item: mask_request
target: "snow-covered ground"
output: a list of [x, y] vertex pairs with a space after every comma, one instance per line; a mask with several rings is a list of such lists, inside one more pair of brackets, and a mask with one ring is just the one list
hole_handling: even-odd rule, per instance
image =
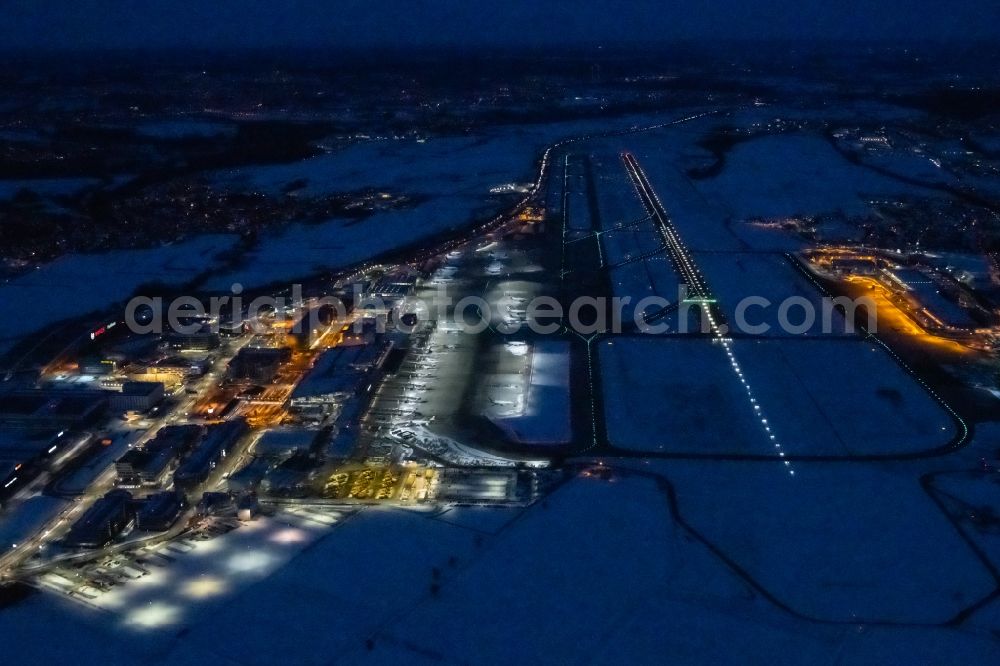
[[[965, 535], [973, 541], [992, 562], [1000, 562], [1000, 473], [979, 469], [974, 471], [944, 472], [931, 475], [927, 484], [930, 491], [952, 518]], [[1000, 604], [991, 615], [1000, 620]]]
[[[842, 315], [828, 302], [825, 306], [821, 293], [782, 253], [725, 253], [701, 252], [693, 256], [725, 315], [731, 330], [749, 334], [770, 336], [805, 335], [828, 335], [841, 336], [851, 334]], [[736, 309], [742, 301], [747, 304], [743, 319], [751, 328], [741, 329], [742, 323], [736, 319]], [[792, 328], [781, 326], [781, 306], [789, 298], [785, 320], [791, 324]], [[798, 327], [807, 324], [807, 312], [812, 312], [814, 324], [801, 333]], [[828, 314], [828, 325], [824, 325], [824, 308]], [[768, 326], [769, 330], [755, 328], [762, 325]], [[769, 305], [758, 299], [766, 299]]]
[[772, 455], [776, 453], [754, 413], [754, 403], [761, 406], [772, 432], [790, 455], [879, 455], [923, 451], [946, 445], [955, 434], [955, 425], [946, 411], [878, 345], [858, 340], [735, 340], [733, 349], [757, 402], [750, 402], [720, 345], [704, 339], [630, 338], [604, 342], [598, 348], [609, 441], [614, 445], [631, 450], [696, 454], [745, 454]]
[[130, 297], [140, 285], [153, 282], [169, 285], [184, 285], [215, 265], [215, 256], [232, 248], [238, 237], [227, 235], [203, 235], [192, 239], [153, 249], [121, 250], [104, 253], [67, 255], [0, 286], [0, 306], [7, 315], [0, 320], [0, 351], [16, 342], [18, 338], [56, 322], [103, 310]]
[[892, 454], [929, 450], [946, 445], [956, 435], [956, 425], [946, 411], [878, 345], [866, 341], [809, 339], [792, 341], [736, 340], [734, 348], [760, 402], [769, 413], [772, 427], [790, 454]]
[[772, 217], [840, 211], [853, 214], [866, 212], [865, 198], [915, 191], [911, 187], [848, 162], [824, 139], [811, 133], [767, 136], [738, 144], [727, 157], [726, 166], [719, 176], [697, 182], [697, 188], [705, 197], [722, 203], [733, 217], [744, 218], [755, 216]]
[[795, 477], [784, 474], [780, 465], [769, 463], [672, 463], [664, 472], [676, 489], [679, 512], [687, 522], [724, 552], [732, 556], [763, 587], [797, 612], [818, 619], [850, 622], [883, 620], [900, 623], [942, 623], [994, 590], [995, 580], [920, 486], [918, 468], [899, 464], [834, 465], [819, 463], [798, 463]]
[[[362, 221], [334, 220], [315, 224], [291, 226], [264, 241], [247, 254], [241, 267], [211, 279], [207, 287], [226, 291], [234, 281], [249, 287], [305, 277], [324, 270], [346, 266], [447, 230], [460, 228], [475, 220], [502, 211], [503, 201], [489, 194], [491, 188], [509, 183], [531, 183], [537, 178], [537, 161], [545, 148], [562, 139], [665, 122], [681, 115], [676, 109], [668, 114], [627, 116], [613, 121], [596, 120], [504, 127], [473, 136], [360, 142], [336, 152], [289, 164], [249, 167], [217, 172], [212, 177], [219, 183], [277, 193], [294, 181], [307, 181], [303, 193], [315, 195], [371, 188], [422, 197], [422, 201], [413, 207], [381, 212]], [[553, 170], [554, 177], [561, 181], [562, 167]]]
[[611, 284], [615, 295], [623, 297], [628, 296], [632, 298], [632, 305], [649, 296], [659, 296], [675, 303], [679, 294], [680, 280], [670, 259], [661, 254], [647, 258], [642, 261], [625, 264], [609, 270]]
[[611, 444], [629, 450], [702, 454], [733, 453], [772, 455], [773, 451], [755, 418], [750, 404], [732, 372], [722, 347], [706, 339], [649, 337], [634, 337], [602, 342], [597, 349], [608, 439]]
[[[223, 568], [227, 577], [239, 578], [232, 561], [256, 561], [275, 548], [282, 554], [268, 578], [245, 572], [245, 583], [219, 588], [209, 578], [178, 579], [168, 590], [185, 610], [175, 623], [143, 628], [123, 622], [123, 614], [69, 606], [48, 594], [0, 612], [0, 628], [18, 637], [5, 650], [11, 661], [112, 661], [123, 664], [272, 664], [292, 659], [301, 664], [372, 663], [651, 662], [670, 654], [670, 663], [815, 664], [865, 663], [989, 663], [997, 657], [996, 640], [960, 629], [865, 626], [851, 622], [851, 611], [893, 611], [898, 621], [942, 617], [990, 583], [915, 486], [893, 473], [858, 473], [841, 467], [826, 478], [770, 476], [772, 466], [733, 464], [717, 473], [704, 465], [682, 464], [666, 471], [677, 493], [680, 522], [673, 518], [667, 489], [653, 477], [617, 473], [611, 481], [578, 477], [532, 508], [445, 512], [369, 508], [325, 533], [296, 544], [275, 543], [266, 525], [238, 549], [193, 556], [201, 566]], [[725, 557], [793, 609], [785, 611], [768, 601]], [[804, 621], [793, 613], [848, 614], [846, 624]], [[184, 592], [211, 590], [219, 595], [195, 601]], [[699, 540], [699, 532], [722, 551], [714, 553]]]

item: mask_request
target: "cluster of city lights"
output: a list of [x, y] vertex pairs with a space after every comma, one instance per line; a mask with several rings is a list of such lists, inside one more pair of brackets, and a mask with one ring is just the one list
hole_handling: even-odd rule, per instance
[[[883, 349], [914, 379], [948, 412], [959, 426], [961, 433], [960, 437], [955, 440], [953, 446], [959, 446], [969, 438], [969, 428], [967, 424], [955, 410], [932, 388], [888, 345], [880, 338], [868, 330], [866, 338], [878, 344]], [[830, 296], [830, 292], [797, 262], [791, 254], [786, 253], [786, 257], [798, 268], [799, 272], [806, 276], [825, 296]]]

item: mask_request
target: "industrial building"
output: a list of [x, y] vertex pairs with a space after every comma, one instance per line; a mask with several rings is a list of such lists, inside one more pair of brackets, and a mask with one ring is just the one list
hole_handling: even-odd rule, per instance
[[105, 415], [108, 407], [108, 397], [104, 392], [84, 390], [74, 391], [46, 389], [15, 391], [0, 394], [0, 426], [11, 428], [19, 428], [37, 430], [65, 430], [92, 425]]
[[134, 522], [135, 516], [131, 493], [120, 488], [109, 492], [93, 504], [72, 526], [64, 540], [66, 546], [74, 548], [100, 548], [106, 546]]
[[455, 501], [476, 504], [485, 504], [511, 502], [520, 499], [523, 493], [519, 492], [519, 482], [520, 472], [512, 470], [445, 469], [440, 472], [440, 482], [437, 493], [437, 498], [443, 501]]
[[332, 415], [338, 406], [354, 394], [367, 392], [379, 379], [380, 372], [392, 347], [391, 341], [378, 344], [330, 349], [319, 356], [310, 370], [293, 391], [290, 398], [289, 407], [294, 412], [310, 418], [323, 419]]
[[5, 513], [0, 523], [0, 567], [5, 566], [5, 558], [16, 556], [19, 548], [24, 548], [47, 524], [72, 506], [69, 501], [44, 495], [35, 495], [20, 502]]
[[0, 431], [0, 502], [14, 493], [40, 470], [45, 459], [50, 457], [69, 441], [74, 441], [65, 432], [37, 431]]
[[270, 460], [258, 457], [253, 459], [244, 467], [238, 471], [230, 475], [227, 481], [228, 488], [231, 493], [237, 494], [256, 491], [260, 485], [261, 481], [272, 467], [274, 463]]
[[207, 331], [198, 331], [200, 332], [186, 334], [178, 333], [173, 333], [167, 334], [164, 338], [165, 343], [168, 348], [181, 351], [206, 351], [214, 349], [218, 347], [220, 343], [220, 338], [218, 334]]
[[412, 293], [419, 276], [417, 272], [407, 268], [401, 268], [376, 279], [366, 290], [368, 295], [377, 297], [384, 300], [400, 299]]
[[170, 425], [163, 428], [158, 432], [155, 438], [146, 443], [143, 447], [130, 450], [115, 462], [118, 484], [124, 487], [161, 486], [168, 481], [171, 470], [182, 455], [189, 451], [202, 435], [204, 428], [197, 425]]
[[194, 357], [190, 355], [176, 355], [161, 359], [147, 369], [147, 373], [151, 374], [155, 374], [159, 372], [174, 373], [182, 377], [198, 377], [203, 375], [210, 369], [213, 360], [210, 356]]
[[268, 469], [266, 473], [260, 481], [259, 487], [261, 492], [268, 495], [290, 497], [305, 495], [309, 491], [316, 476], [318, 467], [316, 459], [304, 454], [295, 454], [281, 463]]
[[201, 442], [188, 458], [182, 462], [174, 474], [175, 487], [183, 491], [190, 491], [206, 480], [219, 462], [231, 452], [238, 442], [250, 430], [245, 419], [236, 419], [207, 427], [207, 431]]
[[282, 427], [268, 430], [260, 437], [254, 445], [253, 452], [254, 456], [274, 460], [284, 460], [297, 453], [308, 453], [314, 448], [320, 431], [293, 427]]
[[164, 384], [160, 382], [136, 381], [123, 381], [117, 391], [113, 390], [109, 391], [109, 407], [112, 412], [119, 413], [130, 411], [145, 412], [162, 402], [165, 396]]
[[113, 374], [121, 369], [122, 364], [119, 359], [110, 358], [102, 355], [82, 356], [78, 361], [78, 369], [80, 374], [87, 375], [101, 376]]
[[136, 528], [144, 531], [161, 532], [170, 529], [180, 516], [187, 504], [183, 495], [175, 491], [166, 491], [151, 495], [143, 501], [136, 515]]
[[958, 286], [953, 284], [950, 295], [944, 290], [940, 280], [932, 279], [931, 275], [917, 268], [900, 267], [893, 270], [884, 269], [885, 284], [892, 288], [909, 302], [912, 310], [926, 328], [940, 332], [957, 331], [970, 331], [980, 326], [970, 315], [969, 311], [958, 302]]
[[281, 364], [288, 362], [291, 357], [291, 349], [287, 347], [248, 347], [243, 348], [229, 363], [227, 374], [230, 379], [238, 380], [242, 379], [258, 383], [271, 383], [277, 375]]

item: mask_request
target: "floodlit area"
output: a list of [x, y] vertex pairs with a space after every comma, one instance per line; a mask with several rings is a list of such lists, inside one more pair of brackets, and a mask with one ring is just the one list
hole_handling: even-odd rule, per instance
[[511, 341], [497, 347], [495, 351], [495, 373], [485, 373], [481, 390], [485, 397], [485, 414], [511, 441], [525, 445], [546, 446], [568, 444], [572, 435], [570, 424], [570, 351], [568, 342], [544, 341], [532, 344], [521, 341]]
[[113, 624], [127, 630], [178, 629], [199, 622], [213, 607], [230, 601], [244, 589], [270, 576], [313, 542], [327, 535], [330, 527], [349, 515], [350, 511], [318, 508], [310, 511], [291, 510], [250, 522], [214, 521], [205, 527], [175, 540], [116, 554], [94, 564], [77, 567], [68, 564], [38, 576], [37, 583], [41, 588], [67, 597], [85, 605], [108, 612]]
[[936, 350], [959, 355], [968, 355], [972, 350], [956, 341], [942, 337], [929, 332], [918, 324], [911, 315], [898, 305], [891, 297], [883, 285], [874, 279], [862, 276], [850, 277], [849, 281], [860, 285], [865, 288], [864, 294], [874, 303], [878, 316], [879, 325], [883, 330], [900, 335]]

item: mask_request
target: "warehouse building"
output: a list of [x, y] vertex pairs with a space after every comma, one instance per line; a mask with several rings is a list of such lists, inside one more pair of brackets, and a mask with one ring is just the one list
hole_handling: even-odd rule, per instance
[[367, 392], [380, 378], [382, 368], [392, 348], [392, 343], [387, 341], [382, 343], [362, 346], [340, 347], [328, 350], [318, 357], [313, 366], [292, 392], [289, 403], [290, 410], [303, 416], [320, 420], [333, 415], [339, 406], [353, 395]]
[[108, 407], [108, 395], [102, 391], [80, 390], [61, 390], [45, 389], [14, 391], [0, 394], [0, 427], [58, 431], [85, 427], [98, 421], [106, 414]]
[[230, 379], [239, 380], [249, 380], [256, 383], [263, 384], [272, 382], [277, 375], [281, 365], [291, 360], [291, 349], [287, 347], [248, 347], [242, 349], [229, 363], [227, 373]]
[[200, 439], [204, 429], [197, 425], [170, 425], [161, 429], [154, 438], [141, 447], [129, 451], [115, 462], [118, 484], [124, 487], [155, 486], [162, 486], [170, 479], [170, 473], [180, 458]]
[[119, 391], [109, 390], [109, 408], [114, 413], [123, 413], [128, 411], [141, 412], [146, 412], [163, 401], [165, 395], [163, 383], [144, 381], [126, 381], [121, 384]]
[[171, 528], [180, 516], [187, 505], [184, 495], [175, 491], [166, 491], [151, 495], [143, 501], [136, 515], [136, 528], [146, 531], [162, 532]]
[[187, 492], [192, 490], [202, 483], [206, 481], [219, 462], [225, 458], [234, 448], [242, 437], [250, 430], [245, 419], [236, 419], [207, 427], [206, 433], [201, 442], [189, 457], [182, 462], [174, 474], [174, 484], [177, 489]]
[[281, 461], [286, 459], [297, 453], [308, 453], [315, 447], [319, 431], [310, 429], [291, 427], [281, 427], [268, 430], [254, 443], [253, 455], [259, 458], [264, 458]]
[[214, 349], [218, 347], [220, 343], [220, 338], [218, 334], [207, 331], [201, 331], [189, 334], [175, 333], [167, 334], [164, 339], [166, 346], [170, 349], [181, 351], [206, 351]]
[[95, 502], [72, 526], [64, 540], [65, 546], [73, 548], [101, 548], [108, 545], [120, 534], [134, 523], [135, 513], [131, 495], [128, 491], [117, 489], [111, 491]]
[[4, 500], [15, 493], [25, 483], [32, 478], [43, 468], [45, 461], [69, 443], [80, 439], [71, 437], [62, 432], [14, 430], [0, 431], [0, 501]]

